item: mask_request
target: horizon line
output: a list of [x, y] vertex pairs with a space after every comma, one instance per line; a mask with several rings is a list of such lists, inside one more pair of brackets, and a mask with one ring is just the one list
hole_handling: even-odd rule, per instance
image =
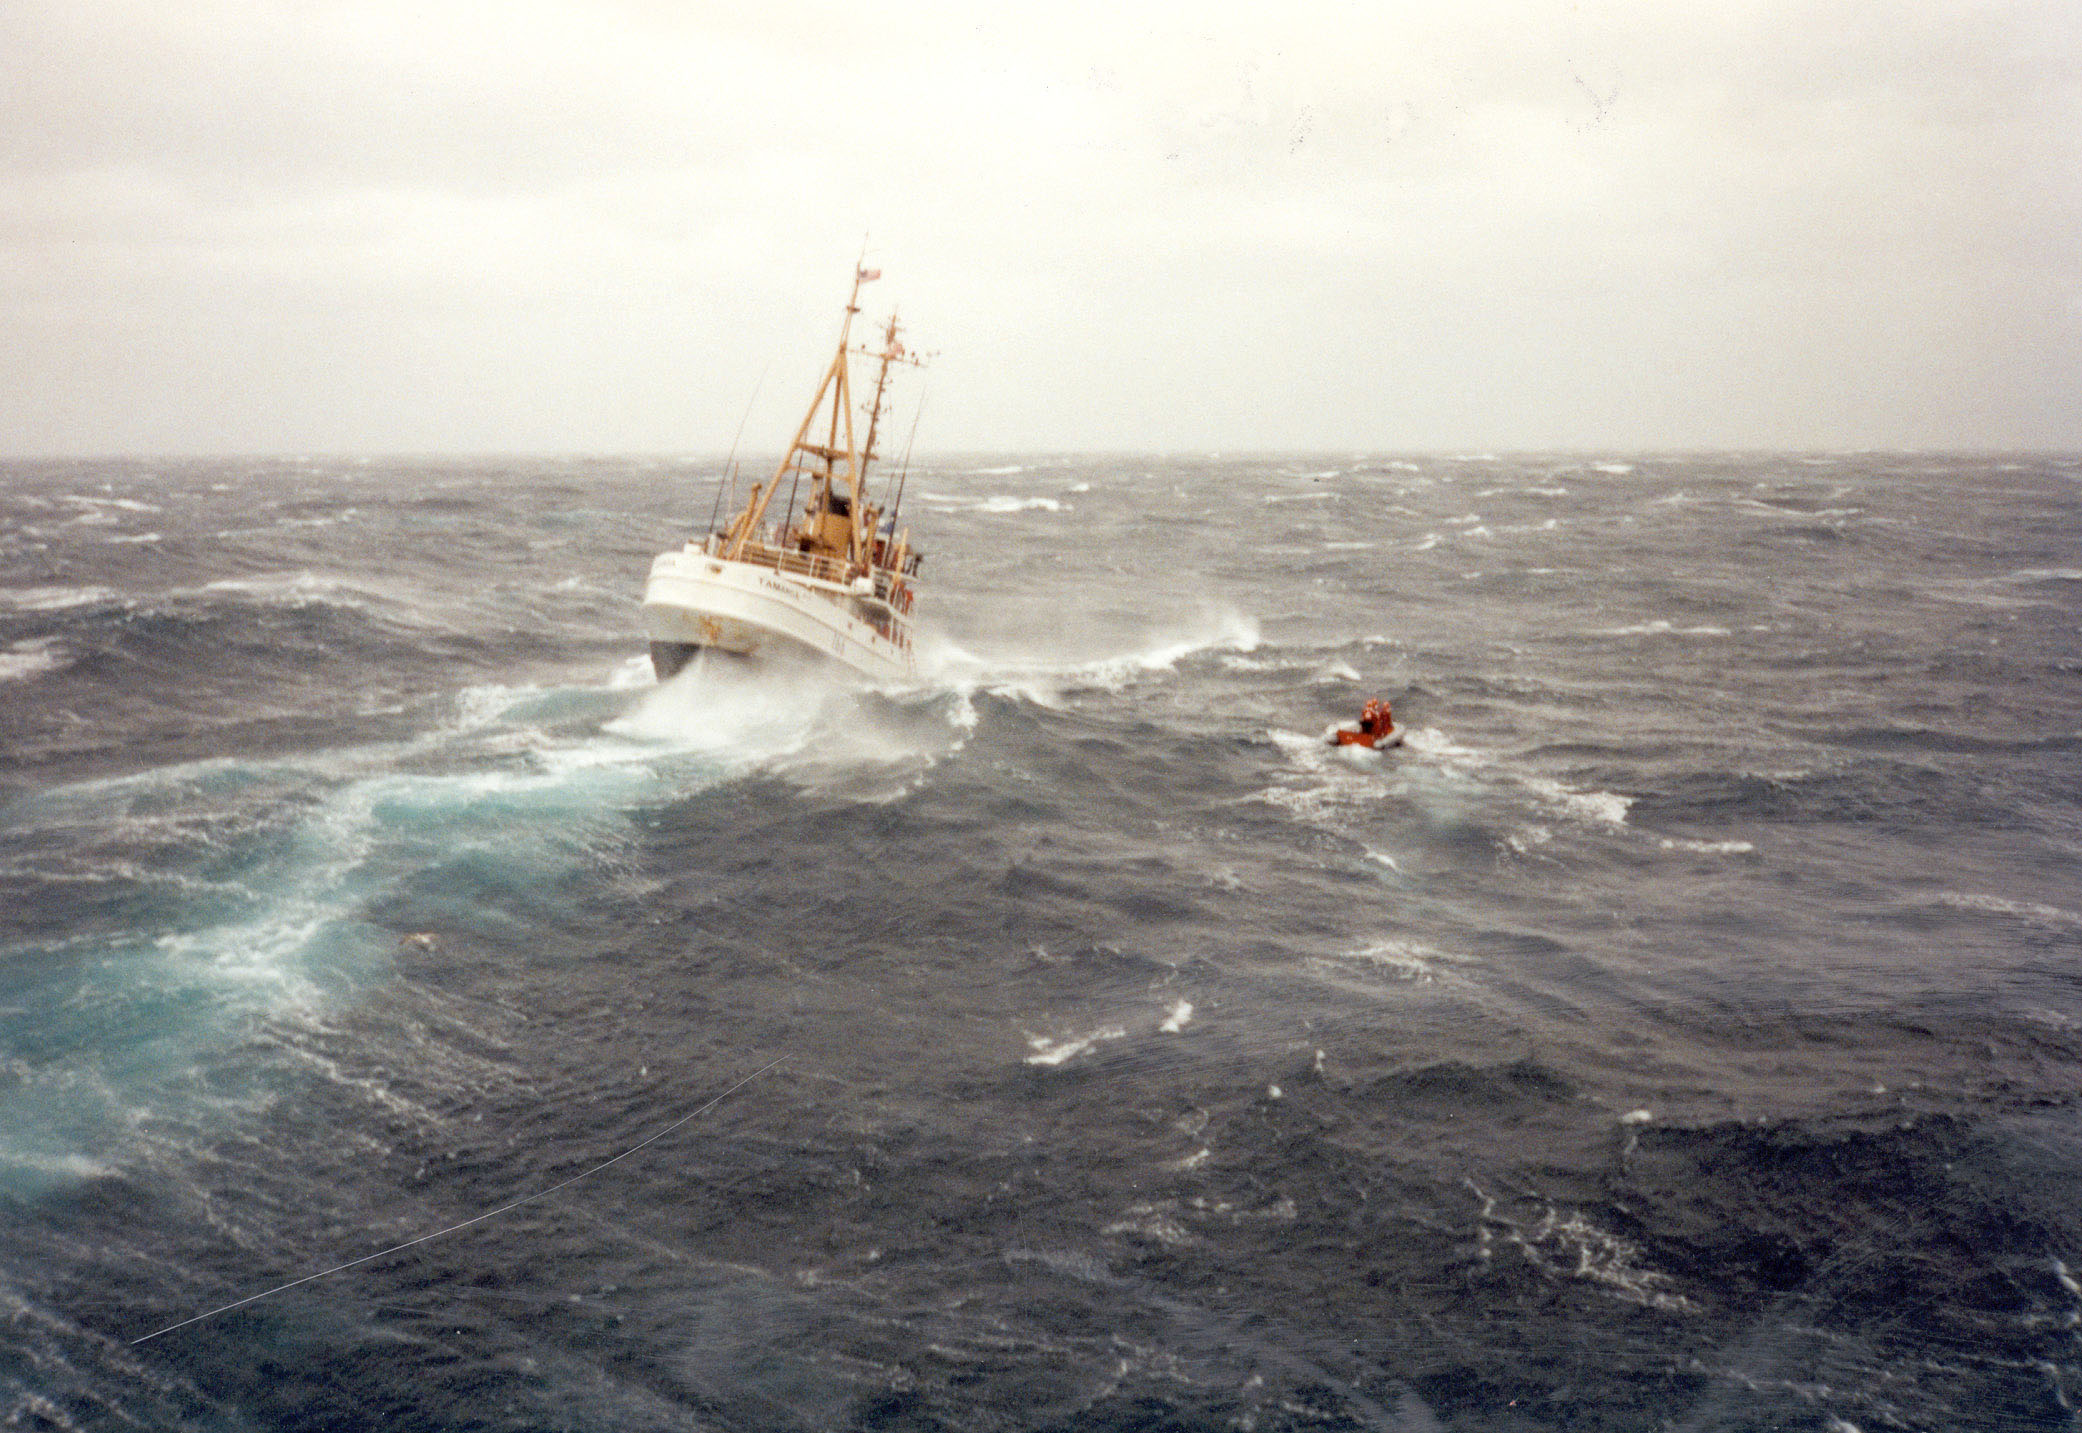
[[[1250, 447], [949, 448], [912, 455], [912, 466], [956, 460], [1015, 457], [1046, 460], [1151, 459], [1265, 459], [1347, 457], [1425, 458], [1437, 461], [1493, 461], [1529, 457], [1743, 457], [1765, 455], [1816, 457], [1904, 456], [2082, 458], [2082, 448], [2035, 445], [1826, 445], [1510, 446], [1462, 445], [1357, 447], [1349, 445]], [[276, 462], [284, 463], [589, 462], [707, 463], [730, 461], [726, 450], [662, 449], [553, 449], [185, 450], [0, 453], [0, 464], [45, 464], [87, 462]]]

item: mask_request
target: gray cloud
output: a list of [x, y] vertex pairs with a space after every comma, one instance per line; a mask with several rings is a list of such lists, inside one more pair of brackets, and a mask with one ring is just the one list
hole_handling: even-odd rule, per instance
[[16, 0], [0, 19], [0, 431], [13, 451], [680, 450], [723, 447], [762, 368], [774, 366], [753, 422], [778, 421], [812, 373], [864, 234], [920, 340], [941, 350], [926, 434], [935, 447], [2082, 446], [2082, 22], [2067, 5], [1944, 3], [1907, 8], [1797, 0], [1713, 7], [1489, 1], [1446, 7], [1069, 4], [1033, 14], [951, 1], [865, 9], [793, 1], [766, 9], [518, 0], [509, 5]]

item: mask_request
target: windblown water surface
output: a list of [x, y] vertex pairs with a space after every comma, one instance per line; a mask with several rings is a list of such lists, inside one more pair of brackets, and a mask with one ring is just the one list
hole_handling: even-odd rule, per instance
[[[19, 462], [0, 469], [0, 1398], [9, 1425], [67, 1429], [2025, 1429], [2077, 1427], [2082, 1344], [2082, 460], [1922, 456], [1470, 457], [986, 459], [911, 472], [906, 516], [927, 550], [922, 681], [891, 691], [709, 665], [658, 688], [634, 619], [646, 563], [710, 511], [716, 465], [596, 462]], [[1373, 694], [1391, 698], [1410, 740], [1397, 754], [1332, 753], [1322, 734]]]

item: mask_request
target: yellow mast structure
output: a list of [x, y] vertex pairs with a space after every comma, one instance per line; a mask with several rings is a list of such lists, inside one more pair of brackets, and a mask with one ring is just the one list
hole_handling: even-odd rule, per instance
[[[879, 350], [850, 349], [850, 328], [857, 313], [860, 284], [880, 276], [878, 271], [858, 266], [835, 352], [804, 417], [770, 481], [755, 486], [747, 502], [723, 535], [722, 556], [741, 559], [784, 480], [810, 477], [813, 490], [799, 524], [787, 535], [800, 551], [864, 567], [871, 565], [879, 511], [868, 504], [865, 488], [867, 468], [873, 459], [890, 366], [897, 361], [920, 367], [920, 360], [907, 355], [899, 340], [896, 315], [887, 320]], [[849, 358], [855, 353], [879, 361], [865, 443], [856, 442]], [[830, 412], [823, 443], [810, 442], [810, 433], [829, 402]]]
[[[725, 556], [737, 559], [764, 518], [773, 496], [790, 473], [811, 475], [815, 485], [814, 500], [821, 512], [828, 504], [832, 478], [843, 475], [851, 492], [859, 473], [852, 424], [848, 344], [853, 317], [860, 311], [857, 300], [860, 286], [871, 272], [858, 266], [845, 312], [836, 352], [797, 431], [769, 483], [755, 488], [746, 506], [734, 520], [726, 536]], [[822, 446], [808, 441], [810, 431], [829, 397], [833, 400], [828, 440]], [[841, 423], [845, 431], [845, 448], [837, 446]], [[812, 472], [810, 462], [822, 463], [821, 471]], [[836, 467], [842, 459], [845, 465], [842, 474]]]

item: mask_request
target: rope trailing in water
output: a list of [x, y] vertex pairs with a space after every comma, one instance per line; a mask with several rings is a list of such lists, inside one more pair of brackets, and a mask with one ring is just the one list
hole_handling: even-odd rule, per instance
[[788, 1058], [783, 1055], [743, 1078], [690, 1113], [619, 1154], [551, 1186], [465, 1220], [390, 1247], [296, 1279], [161, 1328], [130, 1341], [136, 1345], [274, 1295], [433, 1240], [493, 1218], [557, 1192], [631, 1156], [688, 1123]]

